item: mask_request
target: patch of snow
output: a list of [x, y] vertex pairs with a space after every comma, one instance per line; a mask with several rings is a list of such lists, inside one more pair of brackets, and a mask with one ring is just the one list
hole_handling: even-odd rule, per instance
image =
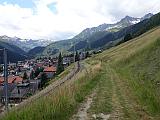
[[130, 22], [133, 24], [136, 24], [140, 22], [140, 19], [136, 20]]
[[106, 28], [105, 30], [107, 31], [114, 28], [121, 28], [123, 26], [118, 25], [114, 25], [114, 26]]

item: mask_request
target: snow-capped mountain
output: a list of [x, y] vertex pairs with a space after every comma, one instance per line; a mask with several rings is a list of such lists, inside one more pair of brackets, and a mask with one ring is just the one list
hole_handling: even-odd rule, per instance
[[27, 52], [31, 49], [32, 49], [39, 46], [46, 46], [50, 44], [50, 43], [54, 41], [50, 40], [46, 40], [42, 39], [37, 40], [27, 39], [23, 39], [16, 37], [9, 37], [5, 35], [4, 36], [0, 36], [0, 41], [6, 42], [14, 45], [17, 46], [23, 50]]
[[116, 25], [120, 27], [126, 27], [137, 23], [140, 22], [140, 18], [136, 18], [128, 16], [124, 17], [126, 18], [121, 19], [121, 21], [116, 23], [115, 25]]
[[144, 16], [140, 18], [136, 18], [128, 16], [126, 16], [118, 22], [113, 24], [107, 24], [105, 23], [100, 25], [96, 27], [88, 28], [84, 30], [79, 34], [74, 37], [74, 39], [86, 39], [90, 37], [92, 35], [98, 32], [106, 31], [107, 32], [115, 32], [123, 28], [139, 23], [139, 22], [149, 18], [153, 16], [153, 15], [154, 14], [151, 13], [147, 14]]

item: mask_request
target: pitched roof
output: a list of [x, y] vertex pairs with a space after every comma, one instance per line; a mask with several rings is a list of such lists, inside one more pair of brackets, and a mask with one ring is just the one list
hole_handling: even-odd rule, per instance
[[56, 67], [50, 66], [52, 67], [46, 67], [44, 70], [44, 72], [56, 72]]
[[[19, 76], [8, 76], [8, 83], [15, 83], [13, 82], [18, 83], [24, 81], [22, 80], [24, 79]], [[4, 81], [4, 77], [0, 77], [0, 83], [3, 83]]]
[[24, 81], [23, 80], [23, 78], [19, 76], [14, 76], [16, 83]]

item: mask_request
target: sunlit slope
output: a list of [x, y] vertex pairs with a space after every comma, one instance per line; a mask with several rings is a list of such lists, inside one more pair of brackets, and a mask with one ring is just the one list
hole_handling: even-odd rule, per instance
[[[138, 37], [118, 46], [105, 51], [99, 55], [96, 56], [92, 59], [98, 59], [102, 61], [104, 65], [106, 76], [105, 81], [109, 81], [106, 83], [110, 83], [110, 89], [108, 90], [108, 86], [104, 83], [100, 85], [100, 92], [98, 93], [102, 93], [106, 92], [106, 94], [98, 94], [98, 96], [95, 100], [93, 105], [90, 110], [92, 114], [98, 114], [99, 111], [106, 114], [110, 114], [110, 118], [114, 120], [116, 117], [120, 119], [148, 119], [160, 119], [160, 61], [160, 28], [158, 27]], [[105, 109], [101, 107], [106, 103], [110, 105], [109, 109], [105, 108]], [[109, 99], [105, 100], [107, 94]], [[99, 104], [101, 100], [103, 105]], [[101, 88], [103, 88], [103, 91], [101, 91]]]
[[101, 55], [98, 56], [96, 56], [101, 58], [105, 61], [109, 61], [107, 62], [112, 61], [112, 62], [114, 61], [123, 60], [121, 59], [127, 58], [133, 54], [140, 51], [141, 50], [145, 48], [143, 47], [146, 47], [151, 44], [155, 42], [160, 36], [160, 27], [156, 27], [158, 28], [153, 29], [138, 37], [129, 41], [118, 46], [112, 48], [103, 52]]

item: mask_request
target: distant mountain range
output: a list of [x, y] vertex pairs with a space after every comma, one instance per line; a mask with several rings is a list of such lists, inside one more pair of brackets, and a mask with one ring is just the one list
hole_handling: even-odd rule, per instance
[[5, 35], [4, 36], [0, 36], [0, 41], [6, 42], [13, 45], [17, 46], [23, 50], [27, 52], [32, 49], [39, 46], [46, 46], [53, 42], [52, 40], [45, 40], [41, 39], [37, 40], [27, 39], [23, 39], [16, 37], [9, 37]]
[[[4, 36], [0, 36], [0, 49], [6, 48], [8, 52], [7, 51], [8, 55], [8, 61], [13, 62], [15, 62], [27, 59], [27, 58], [34, 57], [36, 54], [41, 53], [42, 53], [44, 48], [43, 46], [45, 46], [52, 42], [51, 40], [36, 40], [26, 39], [22, 39], [15, 37], [9, 37], [5, 35]], [[0, 63], [3, 63], [3, 51], [0, 51]]]
[[[96, 27], [90, 28], [88, 28], [84, 30], [80, 33], [71, 39], [63, 40], [54, 42], [45, 40], [29, 40], [25, 39], [25, 40], [15, 37], [13, 38], [6, 36], [0, 36], [0, 49], [4, 48], [8, 49], [8, 55], [9, 61], [14, 62], [18, 61], [19, 60], [23, 60], [29, 57], [34, 57], [38, 55], [52, 56], [57, 55], [58, 52], [68, 53], [73, 51], [73, 46], [75, 45], [76, 50], [81, 51], [88, 49], [88, 50], [103, 49], [108, 48], [115, 45], [120, 41], [123, 39], [126, 34], [130, 34], [134, 37], [135, 37], [151, 29], [160, 25], [160, 13], [154, 15], [150, 13], [141, 18], [135, 18], [128, 16], [122, 19], [118, 22], [114, 24], [102, 24]], [[3, 55], [1, 52], [0, 58], [0, 62], [2, 62]], [[50, 44], [48, 46], [44, 47], [44, 46], [48, 44]]]
[[113, 46], [118, 45], [116, 44], [123, 40], [124, 37], [129, 34], [134, 38], [148, 31], [149, 30], [150, 30], [155, 27], [158, 27], [160, 24], [160, 13], [157, 14], [152, 16], [152, 17], [145, 19], [138, 23], [122, 29], [117, 32], [107, 34], [107, 35], [91, 43], [90, 42], [91, 49], [95, 49], [100, 48], [104, 49], [109, 48]]
[[[131, 26], [140, 22], [146, 19], [148, 19], [154, 15], [151, 13], [150, 13], [140, 18], [136, 18], [128, 16], [125, 17], [118, 22], [113, 24], [107, 24], [105, 23], [100, 25], [96, 27], [88, 28], [84, 30], [80, 33], [71, 39], [64, 40], [55, 42], [52, 43], [45, 48], [42, 54], [45, 55], [53, 55], [61, 51], [64, 53], [69, 53], [67, 52], [73, 51], [73, 44], [75, 44], [76, 50], [83, 50], [87, 48], [91, 47], [91, 44], [93, 47], [94, 42], [98, 40], [103, 38], [109, 34], [113, 34], [123, 29], [124, 28]], [[113, 39], [112, 37], [111, 39]], [[95, 46], [94, 48], [96, 48]], [[98, 46], [97, 47], [98, 49]]]
[[147, 14], [141, 18], [136, 18], [128, 16], [125, 17], [118, 22], [114, 24], [107, 24], [105, 23], [100, 25], [96, 27], [88, 28], [84, 30], [79, 34], [74, 37], [73, 39], [78, 39], [76, 40], [82, 39], [86, 39], [93, 35], [94, 34], [98, 32], [106, 31], [107, 32], [114, 32], [118, 31], [123, 28], [133, 25], [140, 22], [141, 21], [142, 21], [149, 18], [153, 16], [153, 15], [154, 14], [150, 13], [148, 14]]

